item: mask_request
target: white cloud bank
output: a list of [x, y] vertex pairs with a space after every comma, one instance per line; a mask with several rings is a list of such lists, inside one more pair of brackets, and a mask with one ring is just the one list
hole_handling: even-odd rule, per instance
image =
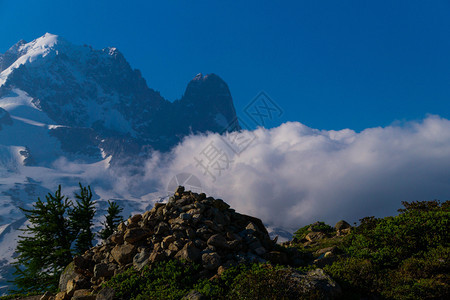
[[[104, 162], [82, 165], [61, 159], [54, 165], [54, 169], [25, 168], [28, 177], [40, 179], [50, 191], [59, 184], [76, 190], [78, 181], [90, 185], [104, 199], [131, 199], [142, 208], [148, 207], [167, 187], [174, 176], [183, 172], [194, 174], [200, 180], [203, 190], [207, 195], [222, 198], [238, 211], [261, 218], [265, 224], [291, 230], [318, 220], [325, 221], [332, 225], [342, 218], [351, 223], [369, 215], [382, 216], [393, 215], [401, 205], [401, 201], [450, 199], [450, 121], [436, 116], [429, 116], [423, 120], [384, 127], [371, 128], [358, 133], [348, 129], [337, 131], [316, 130], [296, 122], [290, 122], [273, 129], [260, 128], [252, 132], [243, 132], [248, 135], [254, 134], [255, 139], [239, 156], [228, 148], [219, 134], [190, 135], [169, 154], [156, 152], [144, 165], [144, 173], [132, 176], [129, 170], [113, 170]], [[212, 145], [223, 151], [232, 162], [219, 176], [213, 165], [209, 168], [216, 177], [215, 181], [198, 166], [196, 159], [207, 159], [200, 152]], [[139, 212], [139, 207], [129, 207], [130, 211]], [[42, 169], [48, 172], [53, 176], [44, 176]]]
[[[317, 220], [323, 220], [332, 224], [342, 218], [352, 222], [369, 215], [381, 216], [392, 215], [401, 207], [401, 201], [450, 199], [450, 121], [436, 116], [429, 116], [422, 121], [367, 129], [359, 133], [350, 130], [330, 131], [311, 129], [297, 122], [290, 122], [269, 130], [260, 128], [253, 132], [257, 137], [253, 143], [239, 155], [230, 152], [218, 134], [189, 136], [168, 155], [157, 154], [147, 162], [145, 179], [141, 183], [146, 186], [155, 185], [164, 190], [171, 178], [181, 172], [190, 172], [199, 178], [206, 193], [223, 199], [238, 211], [259, 217], [267, 224], [293, 229]], [[198, 166], [195, 158], [202, 158], [201, 151], [211, 144], [226, 152], [229, 158], [233, 161], [228, 169], [219, 174], [215, 171], [215, 181]]]

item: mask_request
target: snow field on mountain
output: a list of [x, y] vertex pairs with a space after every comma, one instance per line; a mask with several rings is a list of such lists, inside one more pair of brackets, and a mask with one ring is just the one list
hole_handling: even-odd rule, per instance
[[47, 33], [42, 37], [24, 45], [18, 49], [18, 52], [26, 53], [26, 55], [23, 55], [18, 59], [10, 66], [5, 70], [0, 73], [0, 87], [5, 83], [9, 75], [16, 69], [25, 64], [34, 62], [35, 60], [46, 56], [49, 52], [52, 47], [56, 44], [58, 40], [58, 36], [51, 34]]

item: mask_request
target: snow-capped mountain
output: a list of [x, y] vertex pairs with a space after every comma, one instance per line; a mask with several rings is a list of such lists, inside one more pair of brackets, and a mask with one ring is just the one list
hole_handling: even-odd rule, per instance
[[21, 40], [0, 56], [0, 294], [6, 290], [6, 280], [11, 278], [11, 268], [9, 264], [12, 260], [17, 238], [26, 221], [19, 207], [28, 207], [39, 198], [54, 190], [59, 183], [70, 197], [80, 181], [86, 184], [86, 174], [104, 172], [111, 176], [92, 186], [97, 200], [98, 216], [103, 216], [108, 200], [113, 199], [125, 208], [124, 215], [145, 210], [161, 198], [152, 191], [131, 191], [117, 192], [108, 178], [114, 178], [114, 165], [139, 164], [153, 150], [168, 151], [188, 134], [208, 131], [215, 132], [238, 129], [233, 101], [227, 85], [218, 75], [197, 75], [188, 85], [182, 98], [173, 102], [164, 99], [159, 93], [149, 87], [139, 71], [132, 69], [122, 54], [115, 47], [96, 50], [88, 46], [74, 45], [60, 37], [48, 33], [29, 43]]
[[[44, 124], [54, 123], [58, 125], [50, 128], [50, 135], [58, 139], [64, 152], [98, 158], [102, 150], [108, 155], [135, 155], [149, 147], [159, 150], [168, 150], [187, 134], [206, 131], [221, 132], [234, 120], [236, 116], [230, 92], [225, 82], [214, 74], [203, 76], [199, 74], [189, 84], [183, 97], [173, 103], [166, 100], [156, 91], [148, 87], [138, 70], [133, 70], [120, 52], [115, 48], [106, 48], [102, 50], [95, 50], [88, 46], [76, 46], [55, 35], [47, 34], [29, 43], [20, 41], [0, 57], [0, 97], [10, 99], [28, 97], [28, 107], [42, 112], [42, 117], [46, 117]], [[70, 141], [79, 140], [83, 137], [84, 145], [74, 145]], [[32, 155], [36, 150], [30, 149]], [[36, 158], [35, 163], [41, 163]]]

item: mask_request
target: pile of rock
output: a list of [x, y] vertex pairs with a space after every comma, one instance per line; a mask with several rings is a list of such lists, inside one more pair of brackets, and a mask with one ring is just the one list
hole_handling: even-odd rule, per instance
[[[97, 293], [100, 289], [102, 282], [123, 271], [130, 267], [140, 270], [144, 267], [166, 259], [173, 258], [197, 263], [202, 266], [201, 275], [208, 278], [220, 275], [224, 270], [239, 263], [252, 262], [264, 262], [268, 260], [277, 263], [287, 263], [288, 259], [285, 253], [274, 251], [275, 240], [271, 240], [265, 227], [260, 219], [238, 213], [222, 200], [191, 192], [180, 186], [166, 204], [158, 203], [149, 211], [133, 216], [125, 223], [120, 224], [117, 231], [102, 244], [91, 249], [81, 256], [75, 257], [73, 261], [61, 275], [59, 287], [61, 291], [55, 299], [95, 299], [92, 295]], [[97, 299], [101, 299], [101, 292]]]

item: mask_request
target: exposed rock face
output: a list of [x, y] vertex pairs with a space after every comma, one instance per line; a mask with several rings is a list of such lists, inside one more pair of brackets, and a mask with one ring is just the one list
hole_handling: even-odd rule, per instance
[[134, 255], [136, 251], [136, 247], [134, 245], [130, 244], [125, 244], [121, 245], [117, 245], [111, 250], [111, 254], [115, 261], [120, 265], [125, 265], [129, 263], [133, 260]]
[[335, 228], [336, 230], [340, 230], [344, 229], [351, 228], [351, 225], [347, 222], [345, 220], [341, 220], [336, 223]]
[[[204, 75], [198, 74], [188, 85], [182, 98], [174, 103], [177, 107], [179, 114], [189, 111], [191, 113], [185, 115], [183, 119], [194, 128], [199, 131], [204, 131], [211, 130], [221, 132], [231, 124], [230, 130], [235, 130], [239, 129], [238, 123], [233, 124], [232, 122], [236, 117], [235, 109], [232, 101], [230, 101], [231, 95], [227, 84], [218, 76], [214, 74]], [[214, 123], [213, 128], [210, 125]], [[198, 109], [191, 109], [195, 107]]]
[[345, 235], [349, 233], [350, 233], [351, 229], [351, 225], [345, 221], [343, 220], [340, 221], [339, 220], [335, 226], [336, 231], [337, 229], [337, 234], [338, 236]]
[[107, 287], [105, 288], [104, 288], [97, 294], [96, 299], [97, 300], [113, 300], [115, 295], [115, 291], [112, 289]]
[[70, 280], [75, 279], [75, 278], [77, 275], [77, 273], [75, 271], [75, 266], [74, 261], [67, 266], [63, 272], [60, 277], [59, 286], [59, 290], [62, 291], [66, 291], [67, 285]]
[[284, 270], [286, 281], [295, 289], [302, 289], [302, 292], [306, 294], [311, 294], [313, 291], [317, 294], [315, 299], [335, 299], [339, 297], [342, 291], [340, 287], [330, 276], [326, 275], [322, 269], [318, 269], [310, 271], [305, 274], [291, 269]]
[[13, 63], [14, 63], [21, 54], [23, 54], [20, 49], [26, 42], [23, 40], [21, 40], [18, 42], [3, 54], [0, 54], [0, 72], [1, 72], [7, 68]]
[[326, 235], [325, 233], [321, 232], [311, 232], [307, 234], [305, 238], [307, 238], [305, 239], [311, 242], [314, 242], [319, 240], [325, 237]]
[[2, 128], [2, 126], [9, 125], [11, 125], [13, 121], [12, 120], [9, 113], [5, 110], [0, 107], [0, 131]]

